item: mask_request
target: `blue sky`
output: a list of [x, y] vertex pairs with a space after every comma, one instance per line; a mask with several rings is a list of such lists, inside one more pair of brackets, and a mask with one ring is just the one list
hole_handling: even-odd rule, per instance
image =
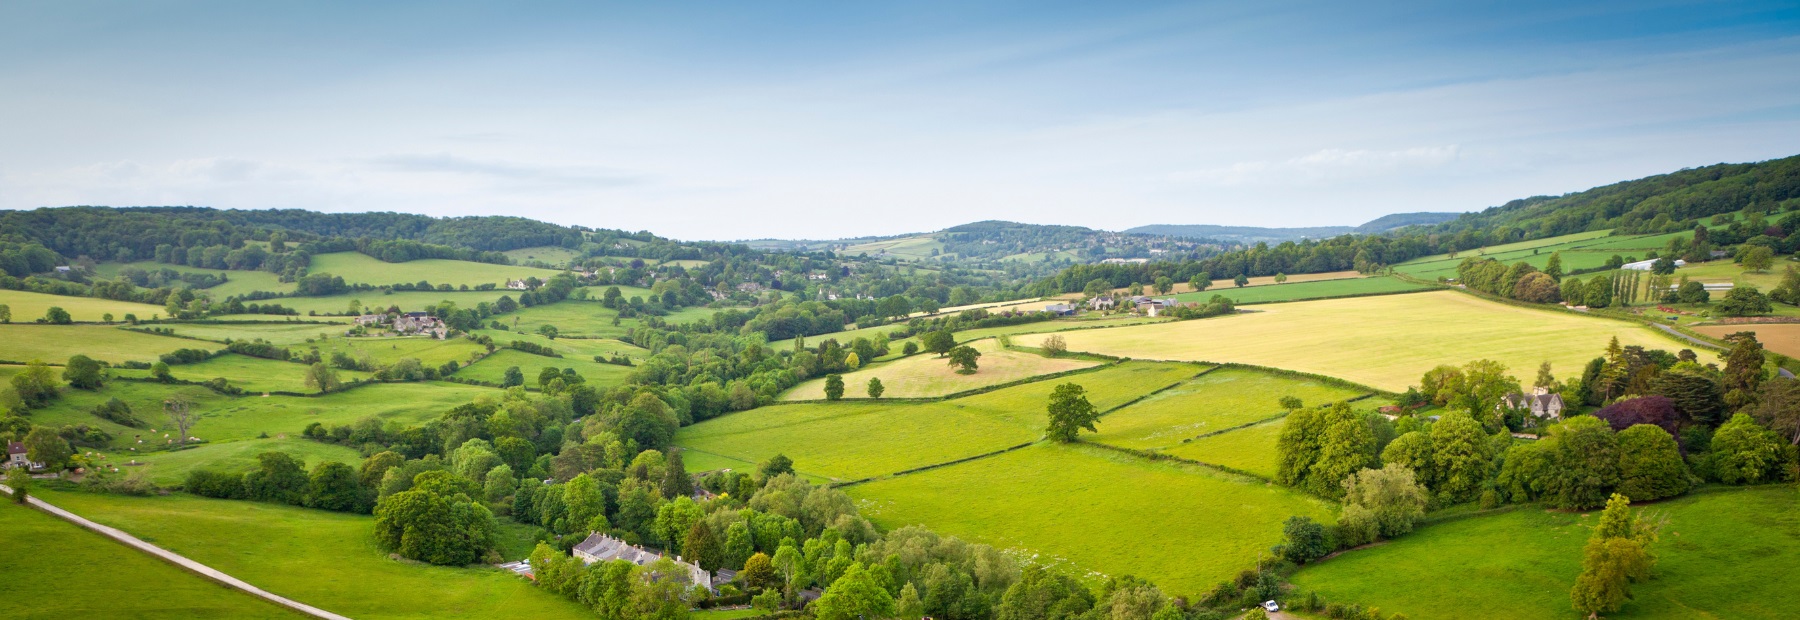
[[1284, 226], [1354, 224], [1391, 212], [1475, 210], [1532, 194], [1556, 194], [1691, 166], [1800, 154], [1800, 6], [1791, 2], [1451, 3], [862, 3], [348, 3], [15, 1], [0, 5], [0, 208], [95, 204], [520, 215], [551, 221], [705, 239], [824, 238], [930, 230], [984, 218], [1120, 229], [1154, 222]]

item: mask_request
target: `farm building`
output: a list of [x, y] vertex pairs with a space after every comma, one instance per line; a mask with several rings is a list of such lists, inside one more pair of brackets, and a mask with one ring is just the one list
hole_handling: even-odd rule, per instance
[[1530, 395], [1515, 393], [1506, 395], [1498, 407], [1502, 409], [1523, 409], [1529, 411], [1533, 416], [1544, 419], [1557, 419], [1564, 408], [1564, 403], [1560, 396], [1549, 392], [1546, 388], [1536, 387]]
[[22, 442], [9, 442], [7, 448], [7, 456], [5, 461], [0, 463], [0, 468], [7, 468], [24, 467], [35, 470], [44, 468], [44, 463], [33, 462], [28, 459], [28, 449]]
[[[623, 560], [642, 566], [650, 564], [663, 558], [662, 555], [595, 531], [586, 539], [574, 547], [571, 553], [585, 564], [592, 564], [596, 562]], [[676, 565], [687, 572], [690, 583], [713, 589], [713, 578], [711, 574], [695, 564], [683, 561], [679, 555], [672, 559]]]
[[1117, 302], [1113, 297], [1107, 296], [1101, 296], [1089, 300], [1087, 305], [1092, 309], [1097, 310], [1111, 310], [1116, 307]]
[[1069, 304], [1052, 304], [1045, 306], [1044, 311], [1056, 314], [1062, 316], [1074, 316], [1077, 312], [1076, 306]]
[[517, 290], [528, 290], [530, 287], [526, 281], [522, 280], [509, 280], [506, 285], [508, 289]]
[[[1651, 271], [1658, 259], [1649, 259], [1623, 264], [1620, 268], [1626, 270]], [[1677, 267], [1681, 267], [1687, 264], [1685, 260], [1676, 259], [1673, 264]]]

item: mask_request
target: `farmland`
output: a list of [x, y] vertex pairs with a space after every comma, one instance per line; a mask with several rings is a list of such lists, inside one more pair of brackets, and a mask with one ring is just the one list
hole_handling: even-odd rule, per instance
[[1205, 302], [1217, 294], [1231, 299], [1236, 305], [1292, 301], [1325, 298], [1402, 293], [1425, 290], [1431, 287], [1384, 276], [1379, 277], [1334, 279], [1305, 282], [1293, 282], [1241, 288], [1230, 286], [1198, 292], [1177, 295], [1176, 299], [1183, 302]]
[[[494, 302], [505, 296], [511, 296], [516, 299], [519, 292], [503, 289], [486, 291], [394, 291], [378, 290], [353, 292], [327, 296], [282, 298], [271, 302], [293, 309], [303, 315], [320, 314], [349, 315], [352, 301], [358, 301], [363, 311], [396, 307], [403, 311], [419, 311], [438, 306], [441, 302], [448, 301], [462, 308], [474, 307], [483, 302]], [[264, 315], [265, 319], [277, 318]]]
[[[1518, 374], [1549, 360], [1560, 375], [1570, 375], [1595, 356], [1616, 336], [1623, 344], [1665, 349], [1682, 348], [1676, 341], [1658, 335], [1649, 327], [1558, 311], [1511, 306], [1452, 291], [1303, 302], [1266, 306], [1253, 313], [1216, 319], [1065, 332], [1069, 349], [1131, 358], [1249, 363], [1337, 377], [1392, 391], [1402, 391], [1426, 371], [1440, 364], [1461, 364], [1476, 358], [1500, 361]], [[1020, 335], [1014, 341], [1029, 347], [1041, 341], [1043, 335]]]
[[0, 304], [9, 306], [13, 323], [27, 323], [43, 318], [50, 307], [60, 307], [69, 313], [72, 320], [78, 322], [101, 322], [107, 313], [113, 315], [113, 321], [124, 321], [126, 314], [133, 314], [141, 319], [148, 320], [153, 316], [165, 313], [165, 307], [99, 298], [56, 295], [6, 289], [0, 289]]
[[343, 324], [304, 322], [273, 322], [247, 324], [241, 323], [181, 323], [158, 326], [172, 329], [177, 335], [219, 342], [230, 340], [264, 340], [274, 344], [284, 346], [300, 344], [310, 340], [342, 335], [347, 330]]
[[1244, 428], [1198, 438], [1160, 450], [1162, 453], [1189, 460], [1228, 467], [1272, 479], [1276, 476], [1278, 467], [1277, 440], [1286, 421], [1284, 417]]
[[455, 287], [494, 284], [504, 289], [507, 280], [534, 277], [546, 280], [562, 271], [513, 265], [501, 265], [456, 260], [424, 259], [392, 264], [357, 252], [338, 252], [312, 256], [311, 273], [328, 273], [345, 278], [346, 283], [357, 284], [386, 285], [427, 281], [434, 285], [449, 284]]
[[318, 341], [313, 345], [320, 349], [322, 357], [329, 359], [334, 352], [343, 352], [353, 358], [361, 358], [367, 356], [379, 364], [389, 364], [404, 358], [414, 358], [429, 366], [438, 366], [453, 360], [462, 365], [485, 353], [485, 347], [466, 338], [451, 338], [443, 340], [419, 336], [403, 337], [342, 337]]
[[[1292, 579], [1300, 589], [1318, 591], [1328, 600], [1352, 600], [1420, 620], [1477, 617], [1497, 619], [1571, 617], [1569, 591], [1580, 569], [1581, 551], [1596, 515], [1553, 512], [1529, 506], [1503, 514], [1468, 518], [1428, 526], [1387, 544], [1352, 552], [1301, 570]], [[1663, 502], [1639, 510], [1669, 519], [1654, 550], [1658, 557], [1654, 579], [1633, 586], [1634, 600], [1608, 618], [1785, 618], [1800, 604], [1800, 577], [1792, 571], [1793, 549], [1800, 545], [1800, 512], [1793, 509], [1796, 496], [1792, 486], [1781, 485], [1697, 494]]]
[[676, 444], [747, 462], [759, 462], [778, 453], [792, 458], [798, 471], [844, 480], [854, 480], [964, 458], [1034, 441], [1043, 435], [1045, 405], [1054, 386], [1069, 381], [1085, 386], [1090, 400], [1101, 411], [1118, 406], [1147, 393], [1194, 376], [1201, 368], [1187, 364], [1130, 362], [1054, 380], [1024, 384], [978, 395], [931, 403], [894, 403], [875, 401], [785, 404], [739, 412], [680, 429]]
[[[0, 579], [5, 582], [7, 615], [17, 618], [91, 618], [128, 616], [136, 618], [303, 618], [299, 614], [185, 571], [153, 557], [133, 551], [116, 542], [45, 513], [8, 502], [0, 502]], [[38, 566], [46, 558], [54, 558], [55, 579], [45, 578]]]
[[[1095, 366], [1100, 362], [1066, 358], [1047, 358], [1041, 355], [1002, 348], [996, 339], [984, 339], [969, 344], [981, 353], [978, 372], [970, 375], [957, 374], [940, 356], [924, 353], [870, 366], [843, 375], [846, 397], [857, 398], [866, 397], [865, 390], [870, 378], [880, 378], [886, 391], [883, 396], [889, 398], [935, 397], [1032, 377]], [[819, 400], [825, 398], [823, 377], [796, 386], [782, 396], [784, 400]]]
[[631, 372], [631, 367], [593, 362], [590, 356], [568, 355], [562, 358], [547, 357], [504, 348], [475, 363], [464, 367], [456, 373], [455, 377], [497, 384], [503, 383], [506, 368], [516, 366], [520, 368], [529, 387], [536, 389], [538, 373], [545, 367], [572, 368], [589, 383], [599, 388], [609, 387], [623, 383], [625, 376]]
[[1168, 593], [1193, 596], [1234, 575], [1279, 541], [1281, 521], [1295, 514], [1330, 521], [1332, 510], [1328, 504], [1260, 481], [1173, 462], [1157, 462], [1094, 447], [1044, 444], [956, 465], [852, 486], [846, 489], [878, 524], [890, 528], [914, 524], [1006, 548], [1018, 549], [1038, 561], [1091, 571], [1090, 582], [1127, 574], [1153, 580]]
[[1767, 350], [1791, 357], [1800, 358], [1800, 324], [1751, 324], [1709, 325], [1694, 327], [1696, 332], [1716, 338], [1722, 338], [1733, 333], [1748, 331], [1755, 333], [1757, 338]]
[[[106, 462], [130, 472], [141, 471], [158, 485], [179, 486], [193, 470], [200, 469], [237, 473], [248, 472], [256, 467], [258, 454], [273, 451], [285, 452], [303, 461], [308, 470], [325, 461], [341, 462], [355, 466], [361, 463], [363, 456], [353, 448], [300, 438], [298, 431], [264, 439], [257, 438], [204, 444], [183, 450], [142, 453], [115, 453], [108, 455]], [[127, 466], [133, 460], [138, 466]]]
[[1195, 436], [1274, 417], [1282, 413], [1276, 402], [1282, 396], [1294, 396], [1313, 406], [1361, 396], [1365, 391], [1243, 368], [1222, 368], [1205, 374], [1116, 411], [1101, 419], [1098, 433], [1089, 437], [1092, 441], [1136, 449], [1151, 449], [1169, 447]]
[[514, 262], [523, 265], [530, 261], [536, 261], [559, 267], [565, 267], [570, 263], [585, 256], [582, 252], [568, 248], [557, 246], [536, 246], [504, 251]]
[[200, 273], [226, 276], [226, 282], [202, 290], [215, 300], [221, 301], [229, 297], [261, 291], [283, 293], [291, 293], [298, 286], [292, 282], [281, 282], [276, 274], [264, 271], [206, 269], [146, 261], [130, 263], [103, 263], [96, 266], [96, 275], [108, 278], [116, 276], [127, 267], [136, 267], [149, 271], [168, 269], [183, 273]]
[[275, 593], [355, 618], [435, 617], [450, 618], [489, 618], [509, 615], [539, 618], [592, 618], [592, 611], [568, 600], [531, 587], [529, 582], [498, 569], [438, 567], [391, 560], [375, 543], [371, 517], [244, 501], [212, 500], [183, 495], [150, 498], [65, 492], [43, 492], [39, 496], [68, 510], [131, 533]]
[[[227, 354], [198, 363], [171, 366], [171, 375], [178, 379], [192, 381], [204, 381], [215, 378], [226, 378], [231, 384], [251, 392], [283, 391], [288, 392], [315, 392], [304, 385], [304, 374], [308, 369], [307, 365], [295, 362], [270, 360], [234, 354]], [[335, 370], [340, 379], [345, 382], [372, 377], [370, 373], [351, 370]], [[147, 379], [148, 371], [116, 370], [116, 374]]]
[[60, 364], [76, 353], [84, 354], [97, 360], [114, 363], [130, 361], [154, 362], [161, 354], [183, 348], [224, 349], [222, 345], [158, 336], [102, 325], [40, 325], [16, 324], [0, 325], [0, 342], [7, 343], [0, 355], [5, 361], [22, 362], [37, 360]]

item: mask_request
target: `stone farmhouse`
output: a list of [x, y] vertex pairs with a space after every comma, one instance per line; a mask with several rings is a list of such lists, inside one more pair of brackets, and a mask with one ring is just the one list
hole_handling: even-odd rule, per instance
[[1528, 411], [1535, 417], [1542, 419], [1558, 419], [1564, 408], [1564, 403], [1561, 396], [1550, 392], [1546, 387], [1535, 387], [1531, 395], [1516, 393], [1506, 395], [1498, 407], [1503, 410], [1510, 409], [1520, 409]]
[[0, 463], [0, 469], [8, 469], [18, 467], [24, 467], [30, 470], [41, 470], [46, 466], [42, 463], [33, 462], [28, 459], [28, 449], [22, 442], [8, 442], [6, 460]]
[[[663, 558], [661, 554], [644, 549], [621, 540], [598, 532], [594, 532], [571, 550], [572, 555], [586, 564], [618, 560], [625, 560], [641, 566], [648, 565]], [[706, 587], [710, 590], [715, 589], [713, 576], [695, 563], [687, 563], [679, 556], [675, 556], [673, 560], [677, 567], [687, 572], [687, 577], [690, 583]]]

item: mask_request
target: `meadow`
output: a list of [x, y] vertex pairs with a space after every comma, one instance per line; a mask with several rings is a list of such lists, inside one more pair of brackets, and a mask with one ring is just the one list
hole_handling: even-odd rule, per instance
[[0, 341], [7, 345], [0, 349], [0, 360], [15, 362], [43, 361], [48, 363], [61, 364], [74, 354], [83, 354], [95, 359], [116, 364], [128, 361], [154, 362], [161, 354], [184, 348], [195, 348], [211, 350], [224, 349], [223, 345], [148, 334], [102, 325], [44, 325], [15, 323], [0, 326]]
[[6, 289], [0, 289], [0, 305], [9, 306], [13, 323], [29, 323], [45, 317], [50, 307], [59, 307], [68, 312], [72, 320], [78, 322], [102, 322], [107, 314], [112, 314], [114, 321], [124, 321], [125, 314], [133, 314], [143, 321], [164, 313], [166, 308], [159, 306], [99, 298], [56, 295]]
[[1198, 438], [1161, 449], [1162, 453], [1189, 460], [1228, 467], [1271, 479], [1277, 475], [1278, 465], [1277, 442], [1281, 429], [1285, 427], [1286, 418], [1279, 418], [1244, 428]]
[[262, 323], [184, 323], [160, 324], [156, 327], [172, 329], [177, 335], [219, 342], [231, 340], [264, 340], [276, 345], [287, 346], [302, 344], [309, 340], [327, 339], [336, 336], [341, 337], [347, 328], [343, 324], [332, 323], [294, 322], [273, 321]]
[[5, 583], [5, 614], [12, 618], [81, 618], [128, 617], [153, 619], [224, 618], [304, 618], [294, 612], [188, 572], [39, 510], [0, 501], [0, 582]]
[[1083, 436], [1087, 440], [1136, 449], [1155, 449], [1178, 445], [1184, 440], [1203, 434], [1271, 418], [1284, 413], [1277, 402], [1280, 397], [1293, 396], [1312, 406], [1349, 399], [1368, 393], [1363, 390], [1335, 386], [1316, 381], [1243, 368], [1220, 368], [1106, 415], [1098, 422], [1099, 433]]
[[[1479, 358], [1500, 361], [1516, 376], [1530, 376], [1541, 362], [1549, 360], [1560, 377], [1574, 376], [1587, 361], [1601, 354], [1610, 338], [1617, 336], [1622, 344], [1672, 350], [1682, 348], [1682, 343], [1658, 334], [1653, 328], [1627, 322], [1597, 318], [1566, 311], [1512, 306], [1453, 291], [1299, 302], [1262, 307], [1253, 312], [1224, 318], [1064, 332], [1069, 350], [1143, 359], [1238, 362], [1338, 377], [1390, 391], [1403, 391], [1425, 372], [1440, 364], [1462, 364]], [[1038, 346], [1044, 335], [1019, 335], [1013, 341], [1023, 346]]]
[[[358, 302], [360, 309], [357, 314], [397, 307], [403, 312], [422, 311], [439, 306], [441, 302], [448, 301], [460, 308], [472, 308], [483, 302], [494, 302], [505, 296], [510, 296], [516, 300], [520, 292], [502, 288], [488, 291], [395, 291], [381, 290], [359, 291], [327, 296], [307, 297], [287, 297], [268, 301], [293, 309], [303, 315], [349, 315], [352, 301]], [[263, 314], [264, 320], [281, 318]]]
[[[448, 338], [443, 340], [422, 336], [371, 336], [367, 337], [343, 337], [320, 340], [311, 345], [320, 349], [322, 359], [329, 360], [334, 352], [343, 352], [353, 358], [360, 358], [366, 355], [378, 365], [387, 365], [404, 358], [419, 359], [423, 365], [436, 367], [453, 360], [461, 364], [466, 364], [486, 353], [486, 347], [463, 337]], [[303, 352], [307, 347], [291, 347], [298, 354]]]
[[675, 444], [745, 462], [758, 463], [778, 453], [792, 458], [798, 471], [839, 480], [856, 480], [974, 456], [1038, 440], [1046, 424], [1045, 405], [1054, 386], [1070, 382], [1084, 386], [1090, 401], [1102, 411], [1125, 404], [1135, 398], [1194, 376], [1201, 368], [1190, 364], [1129, 362], [1052, 380], [1035, 382], [956, 399], [924, 403], [868, 401], [774, 405], [731, 414], [679, 429]]
[[849, 246], [839, 250], [838, 254], [845, 256], [856, 256], [864, 254], [873, 257], [889, 256], [902, 259], [915, 260], [931, 258], [933, 250], [941, 251], [944, 245], [931, 236], [917, 236], [868, 242]]
[[548, 347], [565, 356], [591, 359], [595, 355], [604, 355], [610, 357], [616, 354], [622, 354], [636, 360], [642, 360], [650, 354], [648, 350], [615, 339], [605, 338], [576, 338], [564, 337], [552, 339], [536, 333], [487, 329], [482, 329], [471, 332], [475, 335], [490, 337], [497, 346], [505, 346], [514, 341], [522, 341]]
[[506, 369], [515, 366], [521, 368], [527, 388], [536, 389], [538, 373], [545, 367], [572, 368], [590, 384], [600, 389], [623, 384], [627, 375], [632, 371], [631, 367], [594, 362], [590, 356], [583, 356], [566, 353], [564, 358], [552, 358], [503, 348], [473, 364], [461, 368], [454, 376], [460, 378], [487, 382], [497, 384], [503, 383]]
[[[171, 375], [177, 379], [200, 382], [216, 378], [226, 378], [230, 384], [251, 392], [265, 392], [278, 391], [308, 393], [317, 391], [306, 387], [304, 377], [310, 366], [295, 362], [271, 360], [234, 354], [227, 354], [197, 363], [170, 366]], [[373, 373], [351, 370], [336, 369], [337, 376], [344, 382], [371, 378]], [[148, 378], [149, 370], [115, 369], [115, 375]]]
[[1177, 300], [1184, 302], [1205, 302], [1217, 295], [1223, 295], [1239, 305], [1303, 300], [1324, 298], [1403, 293], [1424, 290], [1432, 287], [1401, 280], [1393, 277], [1376, 277], [1332, 279], [1306, 282], [1293, 282], [1241, 288], [1231, 286], [1194, 293], [1186, 293], [1175, 296]]
[[574, 261], [585, 257], [584, 253], [573, 249], [556, 246], [535, 246], [510, 250], [502, 252], [515, 262], [522, 265], [529, 261], [536, 261], [560, 267], [565, 267]]
[[1334, 510], [1327, 503], [1260, 481], [1175, 462], [1152, 461], [1095, 446], [1041, 444], [1027, 448], [955, 465], [846, 487], [870, 518], [886, 529], [918, 524], [940, 532], [1019, 551], [1038, 562], [1089, 571], [1086, 580], [1096, 584], [1109, 576], [1133, 575], [1154, 581], [1166, 594], [1196, 596], [1251, 565], [1281, 538], [1280, 522], [1293, 515], [1307, 515], [1329, 523]]
[[294, 282], [281, 282], [276, 274], [263, 271], [202, 269], [188, 266], [159, 263], [152, 261], [138, 261], [130, 263], [100, 263], [95, 268], [96, 275], [105, 278], [116, 277], [124, 268], [133, 266], [149, 271], [158, 271], [164, 268], [183, 273], [200, 273], [217, 275], [224, 274], [226, 282], [202, 290], [216, 301], [222, 301], [227, 298], [260, 291], [290, 293], [298, 287]]
[[356, 284], [386, 285], [426, 281], [434, 285], [448, 284], [459, 287], [493, 283], [503, 290], [508, 280], [535, 277], [545, 281], [563, 271], [513, 265], [500, 265], [467, 261], [436, 259], [424, 259], [398, 263], [388, 263], [358, 252], [336, 252], [313, 256], [308, 273], [327, 273], [344, 278], [347, 283]]
[[[1581, 552], [1598, 513], [1572, 514], [1525, 506], [1507, 513], [1465, 518], [1427, 526], [1386, 544], [1347, 553], [1298, 571], [1292, 578], [1297, 588], [1319, 592], [1328, 601], [1353, 601], [1418, 620], [1461, 618], [1576, 618], [1567, 595], [1580, 570]], [[1668, 518], [1654, 551], [1658, 558], [1654, 579], [1631, 586], [1634, 600], [1607, 618], [1789, 618], [1800, 605], [1800, 575], [1791, 570], [1800, 560], [1800, 511], [1795, 511], [1796, 491], [1788, 484], [1746, 489], [1715, 489], [1638, 508], [1641, 512]]]
[[[267, 452], [285, 452], [305, 462], [306, 471], [325, 461], [335, 461], [359, 467], [364, 457], [355, 448], [303, 439], [296, 433], [283, 433], [281, 437], [258, 438], [202, 444], [189, 449], [141, 453], [109, 453], [103, 462], [120, 467], [123, 472], [141, 472], [156, 484], [167, 487], [180, 486], [195, 469], [243, 473], [257, 468], [257, 455]], [[127, 465], [135, 460], [136, 466]]]
[[[872, 378], [880, 378], [885, 389], [884, 398], [937, 397], [1038, 376], [1096, 366], [1100, 362], [1070, 358], [1048, 358], [1039, 354], [1002, 348], [997, 339], [989, 338], [968, 344], [981, 353], [978, 372], [968, 375], [957, 374], [948, 364], [946, 359], [930, 353], [920, 353], [893, 361], [870, 365], [842, 375], [846, 398], [865, 398], [868, 381]], [[821, 400], [825, 398], [824, 387], [825, 379], [821, 377], [802, 383], [782, 395], [783, 400]]]
[[162, 497], [140, 497], [47, 491], [39, 494], [43, 499], [103, 524], [116, 527], [270, 591], [354, 618], [492, 618], [496, 617], [593, 618], [593, 611], [571, 601], [533, 587], [529, 581], [500, 569], [440, 567], [390, 559], [373, 538], [373, 517], [252, 502], [208, 499], [179, 494]]
[[[619, 319], [617, 311], [604, 307], [598, 299], [598, 295], [594, 295], [595, 299], [590, 301], [568, 300], [552, 304], [521, 308], [515, 312], [493, 318], [515, 331], [537, 332], [542, 326], [549, 325], [555, 326], [559, 332], [573, 335], [615, 338], [625, 334], [628, 329], [636, 324], [636, 319]], [[618, 325], [613, 324], [615, 320], [619, 321]]]

